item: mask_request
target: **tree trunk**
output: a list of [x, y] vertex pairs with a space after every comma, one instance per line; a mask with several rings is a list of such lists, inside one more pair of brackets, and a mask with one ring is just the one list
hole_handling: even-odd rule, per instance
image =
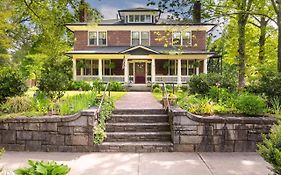
[[239, 44], [238, 53], [238, 65], [239, 73], [238, 77], [239, 79], [239, 83], [238, 87], [240, 90], [244, 88], [245, 86], [245, 74], [246, 60], [245, 47], [246, 43], [245, 34], [245, 29], [247, 21], [247, 18], [243, 15], [245, 14], [238, 14], [238, 46]]
[[266, 34], [266, 29], [267, 23], [266, 18], [262, 16], [260, 20], [260, 30], [259, 45], [259, 59], [260, 63], [264, 63], [265, 57], [265, 50]]
[[281, 74], [281, 9], [279, 9], [279, 12], [277, 16], [278, 34], [278, 72], [280, 72]]

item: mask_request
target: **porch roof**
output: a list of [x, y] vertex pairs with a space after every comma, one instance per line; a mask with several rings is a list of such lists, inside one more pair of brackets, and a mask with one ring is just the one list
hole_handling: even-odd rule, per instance
[[126, 51], [137, 49], [142, 49], [151, 51], [155, 53], [165, 54], [168, 55], [187, 54], [203, 54], [212, 55], [216, 53], [212, 52], [197, 50], [193, 50], [190, 48], [182, 48], [171, 46], [173, 47], [153, 46], [148, 47], [146, 46], [135, 46], [131, 47], [125, 46], [107, 46], [103, 47], [96, 47], [90, 50], [78, 50], [67, 52], [66, 54], [110, 54], [121, 54], [126, 53]]

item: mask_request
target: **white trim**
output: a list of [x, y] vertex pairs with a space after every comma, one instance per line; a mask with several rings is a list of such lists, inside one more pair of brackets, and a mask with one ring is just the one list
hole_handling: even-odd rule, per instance
[[158, 54], [160, 53], [156, 51], [147, 47], [140, 45], [136, 46], [134, 46], [125, 50], [119, 53], [127, 53], [125, 52], [131, 51], [136, 49], [141, 48], [148, 51]]
[[[89, 30], [88, 33], [88, 46], [108, 46], [107, 43], [108, 45], [107, 31], [101, 30], [95, 31]], [[99, 33], [101, 32], [105, 32], [106, 44], [104, 45], [99, 45]], [[97, 44], [98, 45], [90, 44], [90, 38], [89, 33], [91, 32], [95, 32], [97, 37], [96, 36]]]

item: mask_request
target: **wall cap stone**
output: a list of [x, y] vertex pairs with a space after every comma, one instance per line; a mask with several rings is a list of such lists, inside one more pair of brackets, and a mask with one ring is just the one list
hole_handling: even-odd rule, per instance
[[32, 117], [20, 116], [13, 118], [3, 119], [1, 120], [0, 118], [0, 123], [43, 123], [47, 122], [47, 123], [66, 122], [73, 121], [77, 119], [82, 116], [91, 116], [96, 114], [97, 112], [97, 108], [95, 107], [93, 107], [88, 109], [80, 111], [81, 112], [71, 115], [61, 116], [57, 115], [47, 116], [36, 116]]

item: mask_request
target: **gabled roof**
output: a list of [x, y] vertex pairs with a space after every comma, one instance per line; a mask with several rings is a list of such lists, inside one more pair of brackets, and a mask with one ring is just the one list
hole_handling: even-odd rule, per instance
[[136, 46], [134, 46], [126, 49], [119, 53], [125, 53], [139, 49], [141, 49], [151, 52], [158, 54], [159, 54], [161, 53], [157, 51], [148, 47], [140, 45]]

